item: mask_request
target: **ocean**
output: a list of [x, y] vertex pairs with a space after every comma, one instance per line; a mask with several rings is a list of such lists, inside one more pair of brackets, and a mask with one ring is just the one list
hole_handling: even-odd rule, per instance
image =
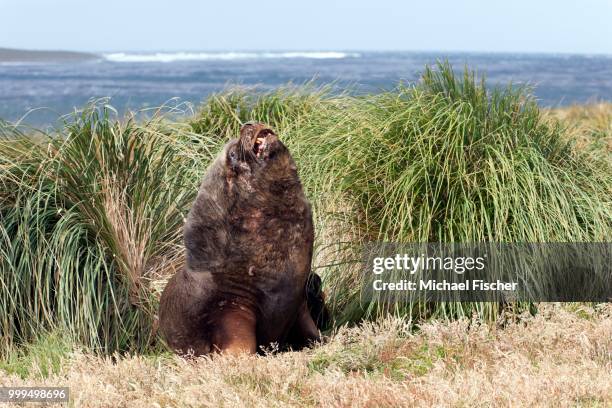
[[448, 60], [457, 71], [462, 70], [466, 65], [484, 75], [490, 86], [513, 84], [531, 86], [539, 104], [548, 107], [605, 100], [612, 101], [612, 56], [589, 55], [413, 52], [357, 52], [328, 51], [324, 52], [214, 52], [140, 53], [115, 52], [97, 55], [93, 58], [81, 61], [68, 61], [0, 62], [0, 118], [11, 121], [21, 120], [35, 126], [53, 124], [62, 115], [82, 106], [91, 98], [111, 97], [111, 104], [120, 111], [158, 106], [165, 103], [188, 102], [197, 107], [208, 95], [233, 85], [256, 85], [263, 90], [288, 83], [301, 84], [312, 80], [319, 85], [333, 82], [336, 90], [350, 89], [353, 93], [368, 93], [391, 89], [401, 81], [411, 83], [417, 81], [426, 64], [434, 64], [439, 60]]

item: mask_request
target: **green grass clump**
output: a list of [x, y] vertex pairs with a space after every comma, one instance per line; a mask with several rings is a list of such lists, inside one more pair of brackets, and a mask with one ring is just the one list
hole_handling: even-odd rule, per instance
[[302, 86], [285, 86], [272, 91], [263, 92], [255, 88], [242, 87], [231, 88], [221, 93], [211, 95], [200, 108], [198, 112], [190, 122], [194, 132], [212, 137], [227, 139], [236, 137], [242, 124], [248, 121], [257, 121], [269, 124], [281, 133], [286, 133], [289, 129], [293, 129], [306, 121], [311, 121], [313, 116], [322, 110], [333, 99], [329, 98], [330, 87], [316, 87], [309, 83]]
[[[609, 199], [612, 188], [610, 174], [602, 167], [571, 147], [559, 125], [544, 119], [536, 103], [525, 90], [518, 88], [489, 89], [468, 71], [458, 78], [448, 65], [439, 65], [438, 70], [426, 69], [420, 82], [412, 87], [400, 86], [395, 91], [358, 99], [327, 127], [304, 134], [304, 142], [313, 147], [312, 162], [319, 163], [320, 174], [334, 175], [333, 183], [336, 196], [345, 198], [347, 206], [354, 209], [350, 226], [359, 233], [354, 258], [358, 259], [362, 243], [367, 241], [414, 242], [530, 242], [609, 241], [612, 230], [612, 213]], [[367, 282], [360, 268], [344, 267], [327, 274], [327, 283], [343, 321], [351, 321], [389, 311], [375, 302], [362, 302], [360, 288]], [[497, 306], [483, 304], [440, 305], [423, 310], [420, 305], [408, 304], [400, 307], [400, 313], [467, 315], [477, 312], [495, 319]]]
[[149, 350], [156, 347], [155, 317], [159, 293], [167, 277], [183, 266], [181, 227], [207, 165], [228, 138], [237, 135], [242, 122], [260, 120], [276, 128], [298, 163], [303, 184], [314, 209], [316, 235], [314, 268], [323, 275], [328, 300], [337, 323], [355, 322], [390, 312], [420, 317], [477, 315], [495, 320], [498, 305], [478, 303], [385, 305], [359, 297], [365, 282], [360, 263], [362, 245], [370, 241], [421, 242], [492, 242], [610, 241], [612, 219], [609, 156], [582, 153], [567, 137], [565, 127], [544, 117], [526, 89], [489, 89], [469, 72], [457, 77], [447, 64], [434, 69], [426, 68], [420, 83], [373, 95], [357, 96], [331, 94], [329, 88], [288, 87], [265, 93], [236, 88], [208, 98], [197, 114], [182, 123], [160, 114], [137, 120], [132, 114], [120, 119], [102, 100], [65, 119], [55, 132], [25, 134], [6, 122], [0, 125], [0, 352], [35, 340], [40, 332], [60, 331], [79, 344], [103, 352]]
[[70, 118], [56, 134], [33, 140], [17, 134], [1, 141], [0, 274], [0, 341], [7, 347], [34, 339], [39, 332], [58, 328], [72, 335], [77, 342], [102, 351], [141, 350], [154, 343], [152, 324], [157, 302], [151, 287], [152, 281], [162, 275], [166, 266], [181, 263], [181, 231], [184, 215], [197, 190], [197, 182], [207, 158], [182, 149], [182, 140], [193, 136], [187, 126], [165, 123], [160, 117], [138, 124], [131, 116], [121, 120], [114, 118], [112, 109], [102, 104], [95, 104]]
[[319, 161], [329, 164], [326, 173], [338, 175], [339, 189], [349, 195], [363, 218], [356, 223], [373, 239], [401, 242], [488, 242], [603, 241], [610, 236], [610, 175], [597, 171], [597, 165], [584, 161], [562, 137], [561, 128], [543, 120], [535, 101], [522, 89], [497, 89], [489, 91], [468, 72], [458, 79], [448, 66], [441, 66], [440, 71], [426, 70], [420, 83], [414, 87], [400, 87], [395, 91], [360, 100], [344, 114], [344, 129], [335, 129], [320, 136], [316, 132], [306, 135], [306, 142], [315, 147]]

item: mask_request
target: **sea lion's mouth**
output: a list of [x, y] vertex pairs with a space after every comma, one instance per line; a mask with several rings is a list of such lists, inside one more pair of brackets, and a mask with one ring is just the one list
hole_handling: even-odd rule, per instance
[[278, 143], [278, 139], [274, 131], [265, 124], [257, 122], [247, 122], [242, 127], [240, 131], [240, 138], [241, 148], [247, 157], [255, 158], [260, 163], [274, 157]]
[[272, 130], [268, 129], [264, 129], [257, 134], [254, 141], [252, 150], [255, 155], [258, 159], [264, 158], [264, 154], [268, 149], [270, 142], [270, 136], [275, 134]]
[[264, 151], [266, 147], [266, 138], [265, 136], [263, 137], [257, 137], [253, 146], [253, 152], [256, 156], [256, 157], [260, 158]]

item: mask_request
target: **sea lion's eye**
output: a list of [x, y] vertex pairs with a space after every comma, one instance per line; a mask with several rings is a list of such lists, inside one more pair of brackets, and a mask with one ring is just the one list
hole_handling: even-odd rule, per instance
[[231, 167], [233, 169], [236, 171], [237, 170], [239, 166], [239, 162], [237, 158], [237, 154], [235, 150], [230, 150], [229, 152], [228, 163]]

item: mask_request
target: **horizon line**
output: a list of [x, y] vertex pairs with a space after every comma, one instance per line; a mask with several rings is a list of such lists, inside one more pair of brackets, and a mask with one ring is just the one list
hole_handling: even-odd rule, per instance
[[63, 48], [19, 48], [0, 45], [0, 49], [15, 51], [38, 52], [70, 52], [87, 54], [102, 55], [109, 53], [137, 53], [141, 54], [150, 53], [179, 53], [183, 52], [192, 53], [198, 52], [205, 53], [252, 52], [250, 53], [264, 52], [350, 52], [373, 53], [432, 53], [441, 54], [445, 53], [468, 54], [522, 54], [526, 55], [591, 56], [612, 56], [612, 52], [554, 51], [529, 51], [507, 50], [476, 50], [464, 49], [460, 50], [444, 49], [376, 49], [366, 48], [364, 49], [354, 48], [261, 48], [257, 49], [253, 48], [242, 49], [238, 48], [214, 49], [213, 48], [195, 49], [191, 48], [179, 49], [118, 49], [96, 50], [87, 50]]

